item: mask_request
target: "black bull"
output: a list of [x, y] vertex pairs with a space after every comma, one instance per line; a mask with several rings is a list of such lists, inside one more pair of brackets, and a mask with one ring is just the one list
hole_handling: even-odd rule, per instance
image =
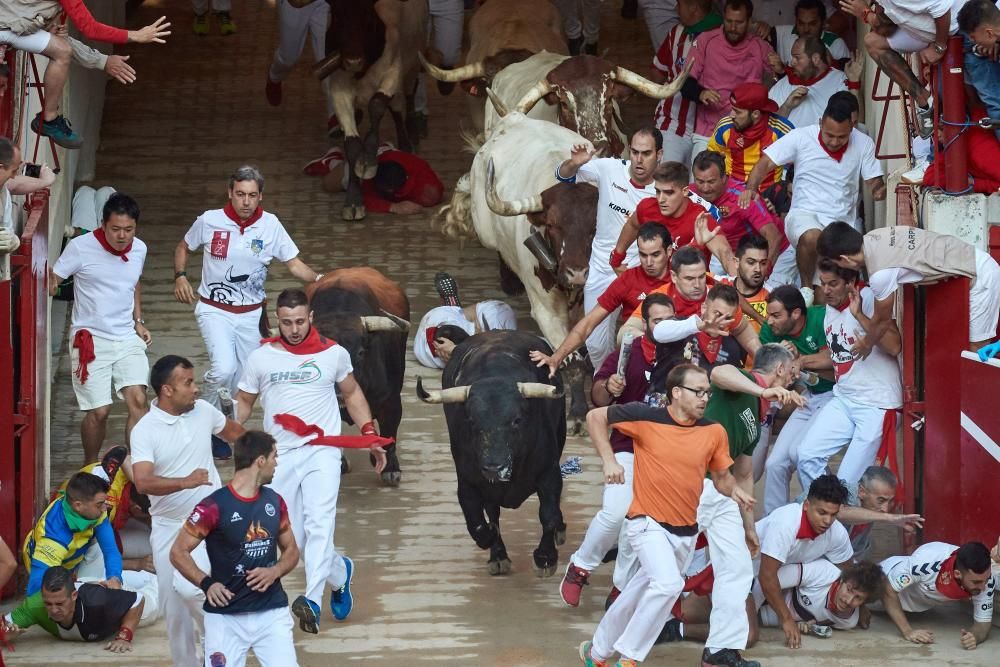
[[458, 498], [471, 536], [480, 548], [490, 550], [489, 570], [492, 575], [509, 573], [511, 566], [499, 529], [500, 507], [517, 508], [532, 494], [538, 493], [542, 537], [532, 556], [537, 576], [553, 575], [558, 561], [557, 545], [565, 542], [565, 526], [560, 508], [561, 487], [560, 460], [566, 439], [565, 404], [560, 378], [550, 383], [547, 370], [538, 368], [529, 360], [529, 351], [539, 349], [551, 353], [546, 343], [532, 334], [518, 331], [489, 331], [470, 337], [455, 348], [443, 374], [442, 391], [426, 392], [418, 379], [417, 394], [424, 402], [443, 403], [458, 480]]

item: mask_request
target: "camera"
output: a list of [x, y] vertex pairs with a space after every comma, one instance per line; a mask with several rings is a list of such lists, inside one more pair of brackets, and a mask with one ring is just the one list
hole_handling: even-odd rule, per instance
[[41, 171], [41, 165], [29, 163], [24, 163], [24, 175], [31, 178], [39, 178]]

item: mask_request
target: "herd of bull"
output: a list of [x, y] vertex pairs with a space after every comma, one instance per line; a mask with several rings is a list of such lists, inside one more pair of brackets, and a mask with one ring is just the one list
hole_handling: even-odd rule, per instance
[[[469, 48], [466, 65], [448, 71], [431, 64], [425, 56], [428, 13], [426, 0], [330, 0], [334, 17], [328, 57], [317, 66], [317, 76], [330, 78], [329, 94], [344, 136], [350, 177], [342, 217], [351, 221], [365, 217], [359, 180], [374, 175], [381, 118], [390, 110], [401, 150], [411, 150], [417, 138], [406, 121], [421, 64], [447, 91], [457, 83], [470, 95], [472, 131], [463, 140], [476, 153], [470, 171], [458, 180], [450, 203], [439, 212], [435, 223], [449, 238], [476, 236], [482, 245], [498, 252], [502, 287], [509, 293], [526, 292], [534, 321], [549, 344], [561, 344], [580, 309], [596, 220], [597, 192], [592, 185], [556, 182], [554, 170], [574, 144], [588, 144], [598, 155], [619, 156], [625, 152], [625, 137], [618, 104], [634, 92], [664, 100], [678, 91], [684, 76], [662, 86], [594, 55], [568, 56], [554, 5], [527, 0], [489, 0], [478, 8], [468, 24]], [[489, 572], [506, 574], [511, 567], [499, 530], [499, 507], [515, 508], [537, 492], [543, 535], [533, 557], [539, 576], [553, 575], [566, 530], [560, 509], [561, 480], [559, 464], [567, 433], [564, 381], [571, 395], [569, 427], [581, 433], [587, 406], [583, 385], [586, 361], [572, 357], [561, 378], [551, 379], [529, 359], [529, 351], [548, 347], [533, 334], [500, 331], [480, 333], [459, 344], [444, 370], [441, 390], [429, 391], [418, 381], [417, 394], [425, 402], [443, 404], [458, 478], [458, 497], [470, 534], [480, 548], [490, 550]], [[356, 374], [384, 436], [396, 438], [402, 413], [401, 396], [411, 307], [401, 287], [372, 268], [334, 270], [311, 289], [316, 328], [349, 349]], [[393, 444], [382, 482], [399, 484], [400, 464]], [[524, 243], [540, 233], [552, 259], [544, 263]], [[358, 119], [367, 112], [369, 128], [362, 139]]]

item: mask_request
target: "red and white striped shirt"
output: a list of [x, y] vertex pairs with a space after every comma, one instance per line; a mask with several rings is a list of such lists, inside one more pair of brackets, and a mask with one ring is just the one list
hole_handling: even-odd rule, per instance
[[[686, 60], [697, 35], [685, 33], [684, 25], [677, 24], [673, 26], [655, 54], [653, 60], [653, 67], [665, 75], [667, 82], [673, 81], [683, 71]], [[693, 135], [696, 105], [679, 93], [672, 97], [660, 101], [654, 112], [654, 125], [662, 131], [684, 137]]]

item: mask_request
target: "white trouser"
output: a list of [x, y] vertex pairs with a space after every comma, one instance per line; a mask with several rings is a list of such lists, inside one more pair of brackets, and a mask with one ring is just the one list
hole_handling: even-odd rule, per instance
[[615, 602], [606, 612], [595, 632], [593, 639], [592, 655], [599, 660], [606, 660], [616, 651], [624, 657], [640, 661], [645, 659], [662, 629], [665, 620], [684, 587], [683, 573], [691, 557], [696, 537], [681, 537], [668, 532], [655, 521], [646, 516], [626, 521], [629, 541], [639, 560], [640, 567]]
[[677, 9], [677, 0], [638, 0], [639, 10], [649, 32], [652, 45], [654, 51], [658, 50], [670, 30], [679, 20]]
[[700, 152], [706, 151], [711, 137], [695, 133], [692, 138], [692, 142], [691, 163], [687, 165], [690, 169], [693, 166], [693, 161]]
[[209, 10], [209, 3], [213, 12], [227, 12], [231, 11], [231, 0], [192, 0], [192, 4], [195, 14], [202, 15]]
[[216, 408], [222, 410], [217, 391], [223, 387], [228, 388], [234, 397], [237, 393], [237, 385], [241, 378], [244, 365], [250, 353], [260, 346], [261, 337], [259, 328], [260, 314], [259, 309], [244, 313], [231, 313], [199, 301], [195, 309], [195, 317], [207, 350], [210, 362], [210, 369], [205, 373], [201, 396]]
[[270, 485], [285, 500], [295, 540], [301, 551], [305, 566], [306, 597], [321, 606], [326, 583], [337, 589], [345, 583], [347, 574], [345, 561], [335, 550], [334, 541], [335, 519], [340, 480], [342, 452], [338, 447], [304, 445], [294, 449], [280, 452], [273, 480]]
[[461, 50], [464, 22], [464, 0], [429, 0], [429, 28], [433, 33], [433, 45], [441, 53], [443, 66], [452, 67], [458, 62]]
[[96, 190], [89, 186], [80, 186], [73, 195], [72, 203], [71, 226], [85, 230], [92, 231], [102, 224], [103, 216], [103, 207], [112, 194], [116, 192], [114, 188], [106, 186]]
[[795, 249], [790, 245], [775, 259], [775, 264], [769, 277], [765, 282], [765, 286], [770, 292], [782, 285], [789, 284], [800, 286], [801, 281], [796, 259]]
[[248, 650], [253, 649], [256, 658], [262, 667], [298, 667], [293, 637], [293, 622], [287, 606], [263, 611], [232, 614], [205, 613], [205, 667], [245, 667]]
[[[620, 314], [620, 308], [617, 308], [595, 327], [586, 340], [586, 345], [591, 363], [595, 369], [599, 369], [606, 358], [616, 347], [615, 332], [615, 325]], [[595, 275], [592, 270], [584, 289], [584, 312], [588, 313], [598, 304], [597, 300], [604, 292], [614, 279], [614, 273], [609, 277], [605, 274]]]
[[714, 651], [727, 649], [745, 650], [749, 636], [749, 622], [746, 611], [746, 600], [751, 590], [754, 576], [751, 555], [746, 543], [744, 526], [740, 510], [735, 501], [719, 493], [711, 479], [706, 479], [698, 508], [697, 519], [700, 528], [705, 532], [709, 545], [709, 556], [714, 573], [709, 635], [704, 646]]
[[270, 66], [269, 77], [272, 81], [278, 82], [287, 79], [293, 67], [302, 55], [307, 37], [311, 38], [311, 46], [314, 63], [325, 58], [325, 40], [329, 14], [329, 4], [323, 0], [317, 0], [302, 8], [296, 8], [286, 0], [279, 0], [278, 5], [279, 33], [279, 41]]
[[886, 410], [871, 405], [863, 404], [838, 396], [834, 396], [816, 415], [798, 447], [797, 466], [798, 474], [803, 490], [807, 490], [812, 481], [825, 473], [829, 459], [847, 443], [848, 447], [836, 475], [848, 484], [857, 483], [867, 467], [872, 465], [882, 440], [882, 431]]
[[[122, 543], [122, 558], [143, 558], [152, 554], [149, 538], [150, 534], [149, 529], [146, 525], [134, 519], [129, 519], [119, 533]], [[85, 553], [84, 558], [77, 570], [77, 579], [101, 580], [105, 579], [105, 564], [103, 554], [99, 544], [95, 541]]]
[[[170, 550], [185, 521], [153, 516], [150, 538], [157, 580], [160, 605], [165, 619], [172, 660], [175, 667], [190, 667], [201, 662], [202, 638], [204, 634], [203, 612], [202, 608], [205, 598], [201, 590], [178, 573], [169, 559]], [[211, 567], [205, 545], [203, 541], [192, 553], [192, 557], [201, 570], [211, 574]]]
[[807, 405], [795, 409], [784, 425], [776, 440], [765, 465], [766, 480], [765, 485], [764, 516], [788, 503], [789, 483], [793, 472], [797, 466], [799, 445], [813, 418], [832, 397], [832, 390], [820, 394], [806, 393]]
[[757, 445], [754, 449], [752, 455], [752, 466], [754, 483], [756, 484], [763, 475], [771, 443], [771, 433], [774, 417], [777, 412], [777, 407], [772, 403], [765, 423], [760, 424], [760, 437]]
[[[616, 452], [613, 457], [624, 469], [624, 484], [606, 484], [604, 488], [602, 507], [594, 517], [588, 527], [582, 543], [570, 559], [572, 564], [589, 572], [598, 567], [609, 550], [618, 542], [627, 511], [632, 501], [632, 485], [634, 461], [634, 454], [629, 452]], [[620, 547], [618, 559], [623, 559]], [[616, 571], [620, 562], [616, 560]]]
[[693, 142], [692, 135], [678, 136], [676, 132], [670, 131], [660, 131], [663, 138], [663, 150], [660, 163], [672, 161], [678, 162], [686, 166], [691, 164], [693, 157]]
[[594, 44], [599, 40], [601, 0], [554, 0], [563, 20], [563, 28], [567, 39], [576, 39], [583, 36], [585, 43]]

